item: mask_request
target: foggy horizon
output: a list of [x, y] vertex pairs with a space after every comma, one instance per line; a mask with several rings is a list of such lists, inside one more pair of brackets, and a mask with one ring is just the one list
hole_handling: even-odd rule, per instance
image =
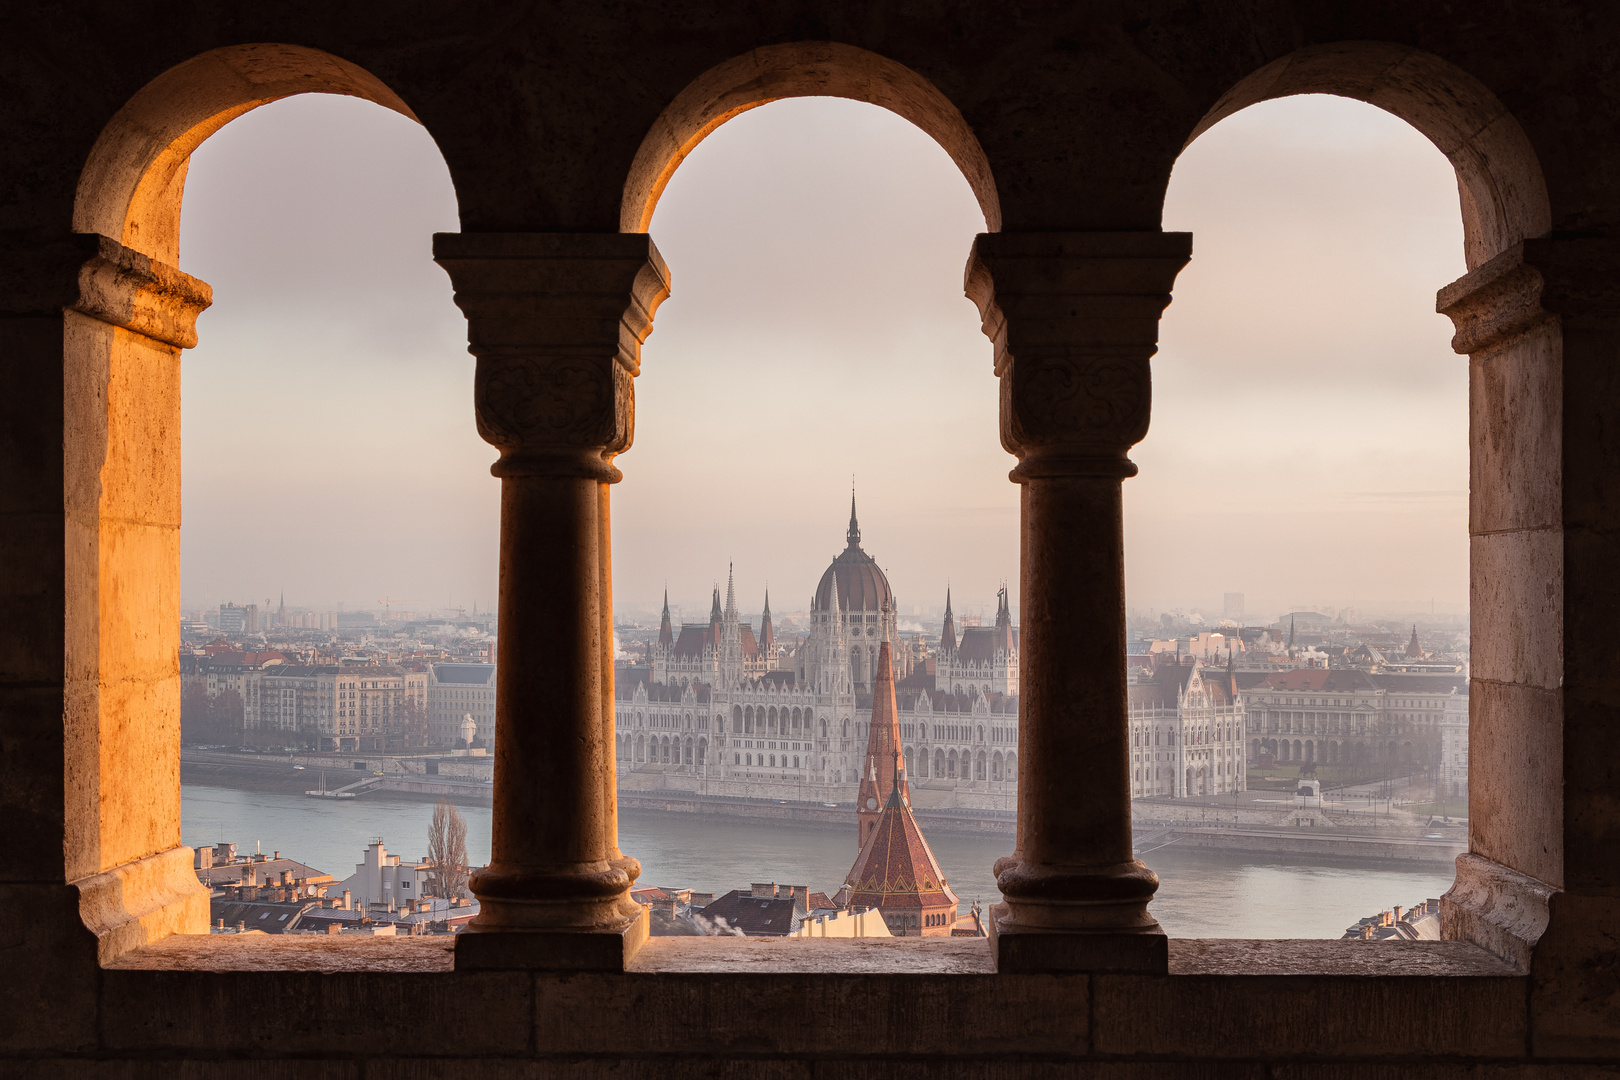
[[[684, 162], [661, 199], [650, 230], [672, 271], [672, 291], [644, 348], [635, 447], [617, 460], [626, 477], [614, 490], [615, 611], [657, 613], [666, 581], [689, 619], [707, 617], [709, 591], [734, 561], [739, 606], [756, 612], [768, 582], [775, 614], [801, 612], [828, 562], [843, 548], [851, 473], [858, 487], [863, 546], [889, 575], [905, 621], [941, 608], [948, 583], [959, 615], [989, 609], [1003, 579], [1018, 613], [1017, 490], [999, 442], [990, 349], [960, 277], [983, 216], [944, 150], [907, 122], [874, 106], [834, 99], [794, 99], [746, 112], [716, 130]], [[1163, 227], [1194, 232], [1194, 251], [1163, 320], [1150, 436], [1131, 452], [1142, 473], [1125, 484], [1128, 605], [1135, 611], [1197, 610], [1216, 623], [1223, 592], [1244, 592], [1247, 613], [1353, 608], [1372, 616], [1467, 612], [1467, 362], [1449, 350], [1450, 324], [1432, 311], [1434, 291], [1464, 273], [1455, 177], [1442, 154], [1402, 121], [1355, 101], [1315, 97], [1265, 102], [1219, 123], [1181, 155], [1168, 192]], [[284, 100], [234, 120], [193, 154], [183, 216], [181, 267], [214, 285], [215, 306], [199, 320], [200, 346], [184, 357], [184, 608], [287, 598], [290, 607], [346, 610], [495, 608], [498, 483], [487, 470], [496, 455], [472, 427], [472, 361], [447, 277], [430, 259], [431, 233], [459, 228], [447, 171], [429, 136], [408, 119], [360, 100], [310, 95]]]

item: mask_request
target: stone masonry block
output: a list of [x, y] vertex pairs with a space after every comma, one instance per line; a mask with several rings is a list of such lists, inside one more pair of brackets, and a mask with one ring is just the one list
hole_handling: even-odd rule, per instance
[[1470, 842], [1473, 852], [1554, 886], [1562, 886], [1564, 877], [1563, 848], [1563, 695], [1559, 692], [1474, 679], [1470, 691]]
[[630, 1053], [837, 1054], [852, 1045], [882, 1045], [895, 1055], [927, 1055], [946, 1045], [968, 1053], [1082, 1053], [1087, 1045], [1088, 988], [1086, 976], [1033, 976], [845, 975], [826, 973], [741, 976], [621, 975], [536, 976], [537, 1049], [546, 1053], [583, 1053], [608, 1044]]
[[0, 767], [6, 779], [0, 786], [0, 814], [7, 823], [4, 859], [0, 859], [0, 881], [40, 883], [63, 878], [64, 772], [62, 738], [63, 695], [60, 686], [0, 685]]
[[42, 1051], [83, 1052], [94, 1048], [97, 1038], [97, 976], [95, 939], [80, 921], [77, 891], [64, 884], [0, 884], [0, 950], [6, 974], [0, 981], [0, 1074], [5, 1074], [4, 1060]]
[[1562, 684], [1564, 672], [1564, 579], [1563, 534], [1556, 531], [1522, 531], [1475, 536], [1470, 539], [1473, 678], [1552, 689]]
[[1370, 979], [1330, 976], [1258, 977], [1098, 975], [1094, 982], [1095, 1051], [1101, 1054], [1146, 1054], [1188, 1058], [1393, 1057], [1424, 1058], [1452, 1056], [1515, 1057], [1526, 1048], [1525, 979], [1514, 977], [1427, 977]]
[[1555, 527], [1561, 522], [1562, 381], [1558, 364], [1560, 336], [1556, 325], [1546, 324], [1473, 358], [1470, 369], [1470, 424], [1473, 437], [1470, 458], [1470, 532], [1474, 534]]
[[190, 1053], [224, 1053], [240, 1055], [306, 1055], [338, 1052], [343, 1055], [436, 1053], [455, 1055], [506, 1054], [526, 1051], [530, 1044], [532, 1007], [529, 977], [514, 973], [417, 973], [284, 971], [152, 971], [109, 969], [103, 975], [103, 1042], [113, 1052], [178, 1050]]

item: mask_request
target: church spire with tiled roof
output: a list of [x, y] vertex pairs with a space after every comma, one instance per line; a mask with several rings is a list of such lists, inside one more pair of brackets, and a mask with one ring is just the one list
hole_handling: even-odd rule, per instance
[[950, 936], [958, 902], [909, 807], [909, 797], [903, 792], [904, 772], [899, 766], [899, 748], [891, 751], [891, 783], [889, 795], [874, 828], [866, 839], [847, 878], [849, 907], [876, 907], [891, 933], [897, 936]]
[[[890, 642], [884, 641], [879, 648], [876, 663], [871, 719], [865, 756], [862, 761], [862, 774], [857, 796], [858, 824], [858, 846], [864, 844], [881, 817], [881, 806], [890, 788], [900, 789], [905, 784], [891, 755], [898, 752], [901, 745]], [[903, 793], [909, 799], [909, 789]]]

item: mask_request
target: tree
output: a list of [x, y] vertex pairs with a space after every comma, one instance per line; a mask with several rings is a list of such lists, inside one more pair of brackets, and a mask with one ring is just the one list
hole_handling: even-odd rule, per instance
[[403, 748], [412, 749], [426, 748], [430, 731], [429, 714], [425, 706], [412, 698], [407, 698], [396, 710], [394, 716], [396, 730], [403, 736]]
[[428, 886], [431, 895], [449, 899], [459, 898], [465, 894], [468, 881], [466, 842], [466, 824], [459, 811], [446, 800], [441, 798], [435, 807], [429, 828], [428, 851], [429, 861], [432, 865]]

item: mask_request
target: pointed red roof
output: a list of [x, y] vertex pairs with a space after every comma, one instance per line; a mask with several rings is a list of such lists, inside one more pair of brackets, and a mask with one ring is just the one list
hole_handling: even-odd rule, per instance
[[[889, 641], [881, 644], [876, 663], [871, 721], [866, 752], [861, 764], [861, 778], [857, 796], [859, 829], [857, 842], [864, 843], [881, 814], [881, 809], [896, 781], [896, 752], [902, 749]], [[901, 796], [909, 800], [909, 791], [902, 774], [899, 781]]]
[[847, 902], [851, 907], [877, 907], [893, 934], [949, 935], [958, 902], [897, 784], [893, 789], [877, 823], [862, 848], [847, 878], [851, 889]]

